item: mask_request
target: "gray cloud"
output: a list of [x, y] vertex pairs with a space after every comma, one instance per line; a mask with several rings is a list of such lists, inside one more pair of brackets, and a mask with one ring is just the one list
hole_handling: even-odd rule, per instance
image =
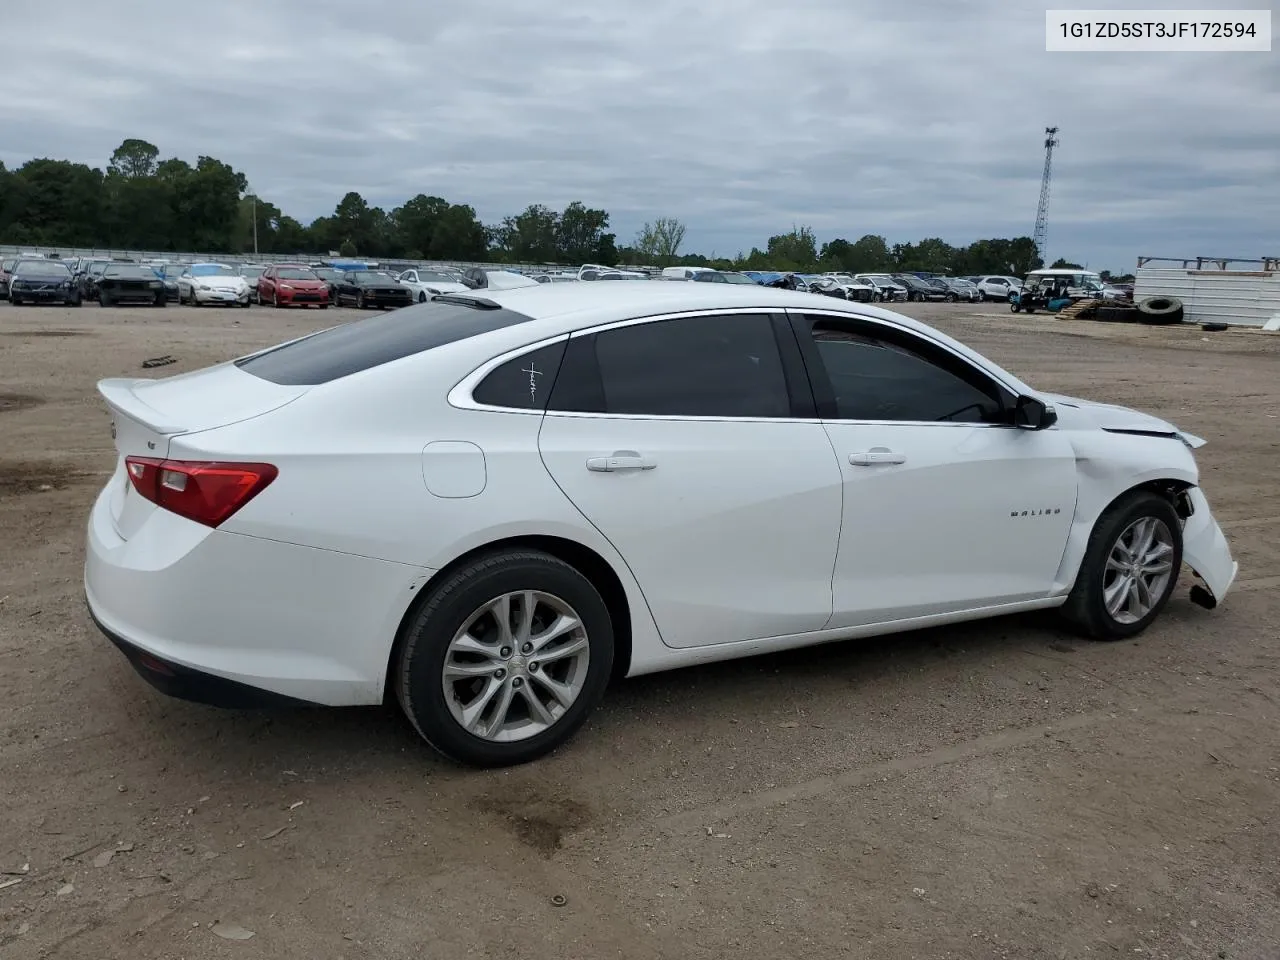
[[566, 1], [551, 7], [505, 0], [363, 3], [130, 0], [128, 15], [108, 16], [88, 0], [63, 0], [47, 26], [6, 47], [0, 70], [0, 159], [12, 167], [33, 156], [62, 156], [100, 166], [126, 135], [151, 139], [166, 156], [214, 155], [246, 173], [256, 190], [304, 221], [328, 212], [349, 188], [387, 209], [422, 191], [469, 203], [489, 222], [538, 201], [558, 208], [575, 199], [609, 210], [622, 241], [653, 216], [674, 215], [688, 223], [690, 248], [728, 253], [763, 245], [770, 234], [807, 222], [825, 239], [881, 233], [892, 242], [939, 236], [954, 243], [1030, 232], [1038, 196], [1044, 125], [1061, 126], [1050, 226], [1050, 253], [1125, 268], [1140, 254], [1280, 254], [1280, 44], [1273, 54], [1049, 54], [1044, 51], [1044, 4], [967, 0], [798, 1], [784, 9], [762, 0], [694, 4], [655, 0], [637, 6]]

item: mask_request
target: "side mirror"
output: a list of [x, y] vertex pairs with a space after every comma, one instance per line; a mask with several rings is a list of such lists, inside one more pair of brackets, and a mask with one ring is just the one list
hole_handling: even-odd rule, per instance
[[1019, 428], [1031, 430], [1042, 430], [1054, 425], [1058, 419], [1055, 408], [1034, 397], [1024, 395], [1017, 398], [1013, 412], [1013, 424]]

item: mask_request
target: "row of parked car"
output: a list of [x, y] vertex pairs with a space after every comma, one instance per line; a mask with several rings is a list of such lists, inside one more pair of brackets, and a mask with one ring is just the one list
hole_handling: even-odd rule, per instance
[[79, 306], [88, 299], [106, 307], [129, 303], [164, 306], [172, 302], [191, 306], [220, 305], [247, 307], [255, 303], [279, 307], [347, 305], [362, 308], [389, 308], [423, 301], [436, 294], [469, 289], [460, 272], [415, 268], [395, 273], [360, 264], [231, 264], [215, 262], [194, 263], [86, 258], [52, 259], [35, 254], [0, 261], [0, 299], [9, 299], [14, 305], [44, 303]]
[[[51, 259], [32, 255], [0, 262], [0, 299], [7, 297], [14, 302], [52, 302], [77, 306], [85, 300], [96, 300], [103, 306], [132, 303], [248, 306], [253, 303], [286, 306], [389, 308], [425, 301], [435, 295], [486, 287], [508, 287], [543, 283], [644, 280], [754, 284], [791, 289], [860, 302], [1003, 301], [1019, 307], [1025, 281], [1005, 274], [962, 277], [922, 276], [911, 273], [778, 273], [758, 271], [726, 271], [683, 265], [650, 272], [587, 264], [574, 271], [521, 272], [497, 268], [458, 269], [411, 266], [402, 270], [364, 261], [329, 261], [276, 264], [112, 260], [103, 258]], [[1079, 269], [1037, 270], [1026, 276], [1027, 290], [1048, 302], [1054, 298], [1122, 300], [1132, 292], [1104, 284], [1097, 273]]]

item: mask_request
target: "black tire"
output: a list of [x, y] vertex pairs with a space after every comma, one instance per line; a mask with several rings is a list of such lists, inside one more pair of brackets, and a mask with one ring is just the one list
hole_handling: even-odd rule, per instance
[[427, 296], [425, 292], [421, 291], [420, 290], [418, 298], [418, 303], [425, 303], [427, 300]]
[[104, 291], [100, 291], [98, 296], [100, 307], [109, 307], [113, 305], [108, 295]]
[[167, 308], [167, 295], [161, 294], [154, 302], [154, 306], [161, 308]]
[[80, 297], [77, 295], [73, 298], [69, 299], [66, 303], [66, 305], [71, 307], [78, 308], [81, 306], [82, 302]]
[[1016, 302], [1010, 302], [1010, 309], [1012, 313], [1016, 313], [1020, 312], [1021, 308], [1020, 304]]
[[17, 298], [10, 296], [9, 303], [13, 306], [21, 306], [21, 301]]
[[[1120, 497], [1105, 510], [1095, 523], [1083, 561], [1067, 601], [1060, 611], [1063, 617], [1084, 635], [1097, 640], [1119, 640], [1135, 636], [1147, 628], [1159, 615], [1175, 588], [1182, 561], [1183, 546], [1181, 521], [1171, 502], [1163, 496], [1147, 490], [1136, 490]], [[1103, 595], [1106, 584], [1108, 558], [1121, 535], [1134, 523], [1145, 517], [1154, 518], [1164, 524], [1172, 539], [1171, 573], [1161, 595], [1155, 601], [1146, 615], [1131, 623], [1122, 623], [1106, 611]]]
[[1139, 312], [1131, 307], [1104, 307], [1095, 308], [1092, 319], [1103, 322], [1137, 323], [1140, 316]]
[[1230, 326], [1226, 323], [1220, 322], [1206, 322], [1201, 324], [1201, 330], [1208, 332], [1220, 332], [1228, 330]]
[[1145, 298], [1136, 304], [1137, 309], [1144, 314], [1151, 316], [1163, 316], [1183, 311], [1183, 304], [1177, 297], [1155, 296]]
[[[419, 734], [435, 749], [461, 763], [483, 767], [508, 766], [540, 758], [568, 740], [580, 728], [603, 695], [612, 670], [614, 651], [613, 626], [608, 608], [593, 584], [574, 568], [555, 557], [537, 550], [519, 549], [485, 554], [431, 587], [408, 622], [403, 646], [392, 678], [400, 705]], [[588, 636], [589, 663], [583, 689], [566, 711], [547, 730], [522, 740], [494, 743], [469, 732], [453, 717], [441, 679], [450, 641], [468, 617], [488, 602], [505, 593], [534, 589], [560, 597], [577, 612]]]
[[1180, 303], [1176, 309], [1168, 312], [1154, 314], [1143, 311], [1139, 308], [1136, 312], [1138, 321], [1147, 325], [1171, 325], [1183, 323], [1184, 317], [1184, 309]]
[[366, 309], [365, 298], [363, 292], [358, 292], [356, 296], [355, 307], [360, 310]]

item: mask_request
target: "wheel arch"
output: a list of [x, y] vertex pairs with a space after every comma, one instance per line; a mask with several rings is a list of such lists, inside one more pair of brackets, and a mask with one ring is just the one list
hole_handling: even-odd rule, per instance
[[421, 587], [402, 615], [388, 657], [384, 679], [384, 701], [389, 702], [394, 699], [393, 672], [396, 668], [405, 643], [408, 627], [434, 586], [455, 571], [484, 555], [514, 549], [535, 549], [551, 555], [575, 568], [590, 580], [604, 599], [613, 623], [615, 648], [611, 682], [625, 677], [630, 669], [632, 657], [633, 631], [631, 606], [623, 583], [608, 561], [593, 549], [576, 541], [561, 536], [533, 534], [513, 536], [488, 542], [463, 553], [435, 572]]
[[1140, 491], [1152, 492], [1168, 500], [1183, 521], [1191, 514], [1191, 506], [1186, 492], [1198, 486], [1196, 481], [1171, 470], [1137, 480], [1133, 479], [1118, 488], [1112, 488], [1109, 495], [1104, 494], [1086, 501], [1084, 497], [1080, 499], [1056, 580], [1054, 592], [1065, 596], [1073, 587], [1088, 548], [1089, 540], [1099, 519], [1109, 508], [1122, 499]]

